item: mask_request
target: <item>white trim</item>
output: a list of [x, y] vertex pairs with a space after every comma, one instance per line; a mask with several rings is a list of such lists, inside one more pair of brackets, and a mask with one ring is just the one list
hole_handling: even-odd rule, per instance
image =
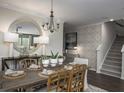
[[93, 68], [89, 68], [89, 70], [95, 71], [97, 70]]

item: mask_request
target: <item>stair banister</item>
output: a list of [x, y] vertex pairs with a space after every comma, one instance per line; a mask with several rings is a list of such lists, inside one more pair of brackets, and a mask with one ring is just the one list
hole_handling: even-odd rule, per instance
[[100, 67], [102, 59], [101, 56], [101, 50], [102, 44], [101, 44], [97, 47], [96, 52], [97, 50], [97, 68], [96, 72], [99, 73], [100, 73], [100, 69], [102, 68], [100, 68], [101, 66]]
[[124, 79], [124, 45], [123, 45], [121, 50], [122, 54], [122, 62], [121, 75], [121, 79]]

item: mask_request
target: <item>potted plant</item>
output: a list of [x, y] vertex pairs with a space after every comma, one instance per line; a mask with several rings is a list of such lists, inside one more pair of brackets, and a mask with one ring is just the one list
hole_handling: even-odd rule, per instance
[[50, 61], [48, 56], [43, 55], [42, 58], [42, 63], [44, 67], [47, 67], [48, 66]]
[[58, 60], [57, 60], [59, 52], [58, 54], [58, 51], [55, 55], [51, 50], [51, 56], [50, 63], [51, 61], [51, 66], [54, 66], [52, 67], [56, 66]]
[[64, 60], [64, 56], [60, 55], [58, 57], [58, 61], [60, 65], [62, 64]]

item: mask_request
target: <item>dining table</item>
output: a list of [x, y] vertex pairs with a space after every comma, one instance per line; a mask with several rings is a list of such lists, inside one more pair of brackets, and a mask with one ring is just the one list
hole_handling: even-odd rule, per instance
[[[4, 71], [0, 72], [0, 91], [11, 91], [11, 92], [19, 88], [23, 88], [27, 89], [33, 86], [40, 84], [42, 85], [47, 84], [48, 76], [46, 75], [40, 75], [39, 77], [39, 73], [40, 73], [43, 71], [41, 70], [34, 71], [30, 70], [26, 70], [25, 72], [25, 76], [20, 78], [14, 79], [7, 79], [2, 76], [6, 73]], [[49, 68], [51, 67], [47, 68], [50, 69], [56, 71], [59, 69], [63, 68], [67, 63], [63, 63], [63, 65], [59, 65], [55, 67]], [[29, 91], [28, 89], [27, 91]]]
[[40, 71], [29, 71], [29, 70], [25, 72], [27, 74], [25, 76], [20, 78], [14, 79], [8, 79], [1, 77], [2, 82], [1, 83], [1, 89], [4, 91], [11, 91], [15, 90], [19, 88], [26, 88], [27, 86], [27, 90], [30, 86], [33, 86], [39, 84], [39, 83], [44, 84], [47, 82], [48, 77], [46, 76], [39, 76], [38, 73], [42, 72]]
[[[33, 87], [31, 86], [43, 85], [47, 85], [48, 76], [50, 75], [40, 75], [38, 74], [42, 72], [44, 68], [40, 69], [42, 70], [30, 70], [28, 69], [24, 70], [25, 74], [23, 77], [15, 79], [7, 79], [3, 77], [5, 75], [5, 71], [1, 71], [0, 74], [0, 91], [4, 92], [2, 91], [9, 92], [13, 92], [18, 89], [20, 88], [24, 89], [23, 88], [26, 90], [23, 90], [28, 92], [31, 91], [35, 91], [35, 90], [31, 90], [29, 89]], [[71, 65], [72, 66], [69, 62], [63, 62], [63, 63], [62, 65], [58, 65], [54, 67], [49, 67], [48, 65], [47, 70], [53, 70], [55, 72], [59, 70], [64, 68], [66, 66], [64, 65], [69, 66]], [[84, 84], [84, 86], [86, 85], [88, 84]], [[87, 79], [86, 77], [85, 79]], [[35, 87], [33, 88], [35, 89]]]

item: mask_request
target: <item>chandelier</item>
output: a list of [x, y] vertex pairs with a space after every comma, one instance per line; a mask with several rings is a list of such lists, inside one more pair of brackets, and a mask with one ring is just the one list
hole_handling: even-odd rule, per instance
[[59, 30], [59, 23], [56, 23], [55, 19], [54, 21], [54, 16], [53, 12], [54, 14], [53, 7], [53, 0], [51, 0], [51, 6], [50, 17], [49, 22], [46, 23], [42, 25], [43, 29], [51, 32], [52, 33], [58, 30]]

